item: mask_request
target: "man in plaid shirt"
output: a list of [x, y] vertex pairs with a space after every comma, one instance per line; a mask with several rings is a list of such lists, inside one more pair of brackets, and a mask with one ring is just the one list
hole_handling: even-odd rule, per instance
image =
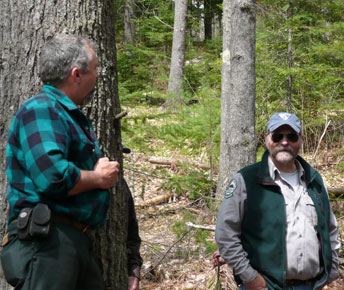
[[[116, 184], [120, 164], [103, 156], [90, 121], [79, 108], [92, 97], [97, 79], [99, 75], [97, 69], [97, 58], [91, 42], [81, 37], [61, 34], [48, 41], [42, 49], [40, 63], [40, 75], [44, 84], [40, 93], [26, 101], [15, 115], [9, 129], [7, 151], [7, 168], [8, 184], [7, 197], [9, 204], [8, 231], [4, 239], [1, 260], [6, 280], [17, 289], [53, 290], [84, 289], [104, 290], [104, 281], [92, 251], [92, 243], [87, 234], [91, 230], [102, 226], [105, 222], [110, 199], [109, 189]], [[37, 209], [37, 203], [44, 206]], [[25, 232], [20, 237], [19, 230]], [[43, 235], [49, 230], [49, 235]]]

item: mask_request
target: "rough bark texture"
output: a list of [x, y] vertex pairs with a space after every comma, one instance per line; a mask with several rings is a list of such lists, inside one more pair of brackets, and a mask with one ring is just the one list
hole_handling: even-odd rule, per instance
[[[103, 70], [98, 81], [96, 96], [92, 102], [85, 110], [87, 114], [92, 120], [102, 148], [106, 156], [122, 163], [120, 124], [114, 116], [120, 112], [117, 84], [116, 57], [113, 0], [70, 0], [48, 1], [28, 0], [22, 1], [2, 0], [0, 6], [0, 85], [0, 180], [0, 222], [0, 238], [4, 235], [6, 216], [6, 206], [5, 195], [6, 187], [5, 164], [5, 148], [8, 128], [13, 115], [23, 101], [39, 91], [41, 85], [38, 75], [37, 63], [42, 44], [57, 32], [63, 32], [81, 34], [93, 40], [96, 44], [99, 66]], [[120, 181], [114, 190], [107, 225], [95, 234], [95, 249], [101, 261], [105, 280], [108, 289], [127, 289], [127, 283], [126, 250], [125, 243], [127, 224], [127, 219], [125, 200], [121, 190], [122, 185]], [[0, 289], [10, 289], [1, 278]]]
[[256, 158], [255, 117], [255, 6], [254, 1], [234, 0], [236, 1], [224, 0], [223, 5], [223, 49], [221, 111], [221, 141], [220, 154], [219, 177], [217, 191], [217, 197], [221, 199], [231, 177], [241, 168], [255, 162]]
[[211, 0], [204, 0], [204, 34], [205, 40], [211, 40], [212, 38], [212, 26], [213, 14], [211, 4]]
[[183, 82], [184, 76], [185, 50], [186, 37], [187, 15], [187, 0], [175, 0], [174, 28], [171, 63], [168, 88], [168, 92], [172, 92], [181, 98], [180, 93]]
[[135, 39], [135, 24], [134, 20], [135, 16], [133, 6], [135, 1], [131, 0], [126, 0], [125, 3], [124, 22], [124, 43], [134, 45]]
[[[286, 102], [287, 112], [292, 113], [292, 88], [293, 78], [292, 74], [288, 74], [287, 79], [287, 97]], [[293, 33], [291, 28], [289, 28], [288, 33], [288, 69], [291, 69], [293, 66], [293, 50], [292, 45], [293, 37]], [[293, 15], [293, 1], [289, 1], [288, 18], [290, 20], [292, 19]]]

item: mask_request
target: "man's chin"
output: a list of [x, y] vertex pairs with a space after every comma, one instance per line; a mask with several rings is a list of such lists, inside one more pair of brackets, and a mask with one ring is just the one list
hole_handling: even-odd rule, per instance
[[288, 163], [293, 160], [293, 156], [290, 152], [284, 151], [282, 151], [277, 153], [275, 158], [276, 160], [277, 161], [281, 163]]

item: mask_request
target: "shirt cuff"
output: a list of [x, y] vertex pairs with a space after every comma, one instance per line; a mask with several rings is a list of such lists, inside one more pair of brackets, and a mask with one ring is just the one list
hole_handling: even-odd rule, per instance
[[252, 281], [258, 277], [259, 273], [251, 267], [250, 268], [245, 271], [245, 272], [238, 275], [244, 284], [246, 284]]
[[128, 270], [128, 276], [132, 276], [138, 278], [140, 281], [141, 279], [140, 275], [141, 267], [137, 265], [136, 265], [132, 267]]
[[338, 271], [332, 269], [330, 273], [327, 281], [329, 284], [334, 281], [338, 279], [339, 278], [339, 274]]

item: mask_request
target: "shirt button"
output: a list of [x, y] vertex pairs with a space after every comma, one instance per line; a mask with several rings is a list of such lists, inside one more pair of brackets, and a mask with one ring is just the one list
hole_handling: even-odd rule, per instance
[[303, 236], [300, 234], [299, 237], [300, 238]]
[[304, 256], [303, 255], [303, 253], [300, 253], [300, 257]]

